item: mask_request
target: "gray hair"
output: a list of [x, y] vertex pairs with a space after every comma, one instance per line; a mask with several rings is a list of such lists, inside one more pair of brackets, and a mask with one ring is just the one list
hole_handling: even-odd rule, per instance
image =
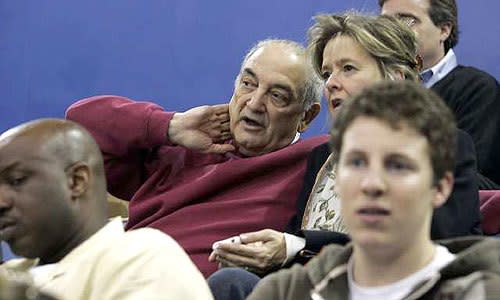
[[324, 84], [318, 75], [314, 70], [308, 56], [309, 54], [304, 46], [294, 41], [282, 39], [266, 39], [260, 41], [251, 48], [246, 54], [242, 62], [238, 76], [236, 78], [235, 85], [238, 84], [243, 67], [256, 51], [267, 46], [279, 44], [285, 46], [289, 51], [298, 56], [305, 57], [306, 67], [306, 77], [305, 81], [300, 89], [299, 99], [303, 104], [304, 110], [308, 110], [314, 103], [320, 103]]

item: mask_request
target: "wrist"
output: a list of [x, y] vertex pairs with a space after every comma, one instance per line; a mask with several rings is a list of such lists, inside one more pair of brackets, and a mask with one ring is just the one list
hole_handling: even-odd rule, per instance
[[180, 134], [182, 131], [182, 121], [183, 113], [174, 113], [174, 114], [169, 123], [166, 139], [171, 142], [169, 143], [175, 144], [179, 144], [178, 141]]

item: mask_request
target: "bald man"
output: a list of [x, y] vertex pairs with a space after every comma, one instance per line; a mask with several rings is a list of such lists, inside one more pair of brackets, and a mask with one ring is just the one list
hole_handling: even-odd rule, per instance
[[167, 296], [173, 299], [213, 299], [201, 274], [174, 240], [158, 230], [147, 228], [125, 233], [120, 218], [107, 222], [106, 186], [103, 163], [99, 148], [91, 136], [80, 126], [69, 121], [53, 119], [43, 119], [20, 125], [0, 135], [0, 240], [6, 241], [15, 253], [26, 258], [7, 262], [0, 269], [12, 271], [28, 271], [32, 275], [36, 287], [61, 299], [154, 299]]

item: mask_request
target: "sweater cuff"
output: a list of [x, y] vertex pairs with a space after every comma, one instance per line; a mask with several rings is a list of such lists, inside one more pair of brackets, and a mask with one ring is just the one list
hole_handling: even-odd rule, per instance
[[168, 139], [168, 128], [171, 120], [175, 112], [166, 112], [162, 110], [153, 110], [150, 116], [148, 121], [147, 134], [148, 140], [151, 145], [172, 145]]

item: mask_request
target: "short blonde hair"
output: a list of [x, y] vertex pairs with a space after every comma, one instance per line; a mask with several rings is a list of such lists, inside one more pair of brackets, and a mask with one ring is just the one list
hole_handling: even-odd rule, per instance
[[390, 16], [371, 16], [363, 15], [353, 12], [337, 15], [322, 14], [314, 17], [315, 23], [308, 31], [308, 49], [310, 53], [314, 69], [321, 77], [321, 70], [323, 62], [323, 53], [326, 46], [329, 41], [334, 38], [341, 35], [350, 37], [359, 44], [375, 59], [384, 78], [392, 79], [396, 72], [402, 73], [407, 80], [418, 81], [418, 71], [419, 65], [417, 61], [417, 42], [413, 31], [406, 25], [402, 23], [395, 18]]

